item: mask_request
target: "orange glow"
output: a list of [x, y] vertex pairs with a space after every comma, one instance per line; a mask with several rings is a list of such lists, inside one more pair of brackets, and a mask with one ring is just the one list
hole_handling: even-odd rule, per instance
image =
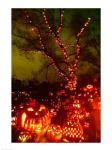
[[86, 86], [88, 90], [93, 90], [93, 85], [90, 85], [90, 84]]
[[77, 141], [79, 138], [81, 142], [83, 139], [83, 129], [80, 123], [77, 121], [77, 124], [72, 122], [69, 122], [68, 120], [67, 124], [63, 127], [63, 138], [70, 142], [71, 141]]
[[33, 32], [37, 30], [37, 28], [36, 27], [32, 27], [31, 30]]
[[35, 114], [37, 117], [38, 113], [38, 112], [36, 112]]
[[41, 111], [45, 109], [45, 106], [41, 105], [41, 108], [40, 106], [39, 111]]
[[62, 130], [60, 126], [60, 125], [51, 124], [53, 125], [49, 126], [47, 133], [47, 136], [50, 141], [54, 141], [57, 142], [61, 141], [62, 135]]
[[12, 117], [11, 123], [13, 127], [14, 126], [15, 126], [17, 122], [17, 118], [16, 117]]
[[100, 110], [100, 106], [101, 104], [97, 99], [95, 100], [94, 100], [92, 104], [94, 109], [99, 110]]
[[28, 119], [24, 125], [25, 129], [28, 129]]
[[27, 111], [33, 111], [35, 110], [31, 107], [27, 108]]
[[32, 120], [31, 118], [30, 123], [30, 129], [34, 129], [33, 130], [35, 129], [35, 124], [34, 119]]
[[22, 127], [24, 127], [26, 118], [26, 114], [25, 111], [22, 115], [22, 124], [21, 122]]
[[77, 108], [80, 108], [80, 104], [77, 104]]
[[18, 140], [24, 143], [25, 141], [26, 143], [28, 139], [31, 139], [31, 135], [29, 133], [21, 132], [18, 138]]

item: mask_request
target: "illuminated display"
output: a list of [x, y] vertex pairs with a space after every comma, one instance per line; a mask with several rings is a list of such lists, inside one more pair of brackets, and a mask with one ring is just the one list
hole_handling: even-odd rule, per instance
[[99, 74], [100, 59], [99, 36], [100, 32], [99, 28], [99, 10], [79, 9], [28, 9], [13, 9], [12, 14], [12, 50], [12, 63], [13, 67], [12, 76], [12, 116], [11, 120], [12, 130], [12, 142], [53, 142], [100, 142], [100, 104], [101, 106], [100, 97], [100, 79]]

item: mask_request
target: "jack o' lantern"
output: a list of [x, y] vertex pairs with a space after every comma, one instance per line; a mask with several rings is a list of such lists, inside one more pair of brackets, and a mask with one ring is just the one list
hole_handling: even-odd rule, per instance
[[[30, 105], [26, 104], [28, 105], [23, 105], [23, 107], [15, 110], [15, 115], [17, 119], [17, 123], [16, 128], [28, 131], [31, 133], [35, 133], [39, 136], [36, 137], [40, 137], [43, 136], [46, 132], [50, 124], [51, 120], [50, 114], [48, 110], [44, 105], [38, 103], [38, 102], [34, 105], [32, 105], [28, 104]], [[35, 140], [37, 141], [40, 139]]]
[[62, 138], [62, 130], [60, 126], [60, 125], [51, 124], [48, 129], [47, 133], [47, 137], [49, 141], [54, 142], [60, 142]]
[[77, 121], [68, 121], [63, 127], [63, 131], [62, 129], [63, 133], [63, 141], [68, 142], [80, 142], [84, 140], [83, 134], [83, 130], [81, 125], [80, 125], [79, 121], [75, 120]]
[[19, 141], [23, 143], [24, 143], [31, 139], [32, 137], [32, 136], [29, 132], [25, 132], [24, 131], [20, 132], [20, 133], [18, 137], [18, 141]]

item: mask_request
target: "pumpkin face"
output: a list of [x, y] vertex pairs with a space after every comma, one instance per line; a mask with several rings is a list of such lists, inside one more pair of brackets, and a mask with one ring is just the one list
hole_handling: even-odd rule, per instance
[[38, 103], [34, 105], [23, 105], [23, 107], [21, 107], [17, 110], [14, 111], [16, 112], [15, 115], [17, 119], [17, 123], [16, 127], [19, 128], [23, 128], [24, 131], [24, 129], [31, 132], [32, 132], [43, 134], [46, 132], [49, 125], [51, 121], [50, 115], [48, 110], [45, 106]]
[[32, 138], [31, 134], [28, 132], [23, 132], [23, 131], [19, 134], [18, 141], [25, 143], [23, 142], [26, 142]]
[[26, 110], [22, 113], [21, 118], [21, 126], [26, 129], [29, 130], [31, 130], [37, 133], [40, 133], [41, 131], [42, 130], [47, 126], [50, 124], [50, 118], [48, 110], [45, 106], [41, 105], [40, 105], [39, 109], [32, 107], [26, 107]]
[[60, 125], [51, 124], [48, 129], [47, 133], [47, 137], [49, 141], [54, 142], [60, 142], [62, 138], [62, 131]]

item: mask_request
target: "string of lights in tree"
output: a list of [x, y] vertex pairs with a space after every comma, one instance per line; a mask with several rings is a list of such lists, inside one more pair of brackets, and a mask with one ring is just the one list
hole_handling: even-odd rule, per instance
[[60, 20], [59, 25], [56, 32], [57, 32], [58, 36], [61, 31], [63, 18], [64, 14], [64, 10], [60, 10]]
[[41, 31], [40, 31], [38, 26], [35, 26], [29, 14], [27, 14], [27, 11], [25, 11], [26, 17], [25, 19], [28, 19], [28, 22], [34, 27], [31, 27], [31, 31], [36, 33], [38, 36], [40, 44], [42, 48], [42, 53], [46, 55], [52, 62], [53, 67], [54, 66], [60, 77], [64, 77], [64, 78], [67, 82], [68, 83], [65, 88], [69, 88], [71, 90], [75, 90], [76, 88], [77, 82], [77, 78], [75, 72], [77, 68], [79, 56], [80, 54], [80, 38], [82, 33], [89, 23], [91, 19], [92, 18], [88, 18], [88, 21], [84, 24], [83, 29], [82, 27], [80, 31], [77, 35], [77, 42], [76, 47], [77, 53], [75, 57], [75, 62], [73, 66], [74, 67], [71, 67], [70, 60], [70, 59], [67, 53], [67, 47], [71, 46], [68, 43], [67, 46], [64, 45], [59, 36], [63, 24], [62, 23], [64, 15], [64, 10], [62, 10], [60, 11], [60, 15], [59, 24], [56, 31], [56, 34], [53, 30], [50, 24], [49, 23], [48, 18], [47, 11], [45, 8], [42, 12], [45, 24], [47, 25], [48, 30], [51, 35], [53, 35], [56, 43], [59, 47], [64, 57], [65, 62], [66, 62], [69, 73], [69, 75], [66, 75], [66, 74], [60, 67], [56, 61], [50, 53], [46, 50], [44, 42], [42, 39], [43, 39], [41, 33]]
[[77, 36], [76, 47], [77, 53], [75, 57], [75, 62], [74, 63], [73, 70], [76, 71], [78, 63], [78, 61], [80, 54], [81, 47], [80, 46], [80, 39], [83, 32], [88, 25], [91, 19], [92, 18], [88, 18], [88, 20], [86, 21], [84, 25], [78, 33]]
[[[86, 137], [85, 135], [90, 136], [84, 130], [89, 131], [92, 124], [89, 120], [92, 116], [92, 109], [97, 110], [101, 108], [95, 104], [100, 104], [99, 96], [98, 90], [91, 85], [88, 85], [82, 89], [78, 95], [77, 90], [72, 92], [68, 92], [64, 89], [53, 93], [50, 90], [50, 96], [44, 98], [37, 103], [37, 100], [31, 100], [31, 96], [26, 93], [20, 93], [18, 95], [20, 101], [21, 94], [27, 97], [27, 103], [12, 107], [12, 124], [13, 128], [18, 129], [21, 131], [18, 137], [18, 141], [22, 142], [26, 142], [32, 140], [39, 143], [39, 139], [34, 140], [33, 134], [40, 135], [45, 138], [50, 142], [63, 142], [61, 141], [68, 142], [81, 142], [85, 141]], [[31, 33], [36, 35], [41, 48], [41, 50], [34, 51], [37, 52], [39, 51], [45, 56], [49, 58], [48, 60], [54, 66], [57, 71], [67, 82], [66, 86], [71, 90], [75, 90], [77, 82], [77, 77], [75, 73], [76, 69], [77, 69], [78, 61], [81, 49], [80, 44], [80, 40], [81, 36], [85, 29], [88, 25], [91, 19], [92, 18], [88, 18], [88, 20], [77, 34], [76, 49], [77, 52], [73, 66], [70, 65], [70, 60], [67, 51], [70, 47], [76, 46], [72, 44], [63, 44], [59, 36], [60, 32], [61, 32], [64, 13], [63, 9], [60, 12], [60, 16], [59, 23], [57, 27], [56, 34], [53, 30], [49, 23], [47, 14], [45, 8], [43, 12], [44, 21], [45, 21], [44, 25], [47, 25], [49, 32], [54, 38], [56, 43], [59, 47], [65, 59], [64, 61], [68, 67], [69, 75], [66, 74], [60, 67], [56, 59], [51, 52], [47, 51], [46, 45], [45, 44], [44, 37], [38, 25], [35, 25], [35, 22], [33, 22], [33, 17], [25, 11], [25, 22], [29, 23]], [[91, 110], [87, 109], [86, 103], [92, 106]], [[60, 123], [60, 117], [63, 121], [62, 116], [65, 120]], [[66, 114], [61, 116], [62, 110]], [[43, 106], [43, 102], [48, 105]], [[92, 132], [96, 132], [93, 129]], [[26, 100], [26, 98], [23, 99]], [[16, 101], [17, 103], [17, 98]]]
[[[52, 55], [46, 50], [44, 42], [43, 43], [41, 32], [38, 26], [36, 24], [35, 26], [30, 16], [27, 12], [26, 10], [25, 12], [25, 16], [26, 14], [25, 21], [29, 23], [31, 24], [29, 25], [32, 25], [30, 29], [30, 31], [36, 33], [37, 36], [38, 34], [39, 41], [42, 49], [41, 53], [46, 56], [52, 61], [52, 65], [53, 65], [55, 69], [58, 73], [60, 77], [64, 77], [67, 81], [68, 79], [68, 78], [64, 72], [63, 71], [62, 69], [61, 71], [59, 64], [58, 66], [58, 62], [57, 64], [56, 62], [53, 57], [54, 56], [50, 56]], [[50, 31], [51, 32], [53, 33], [50, 26], [48, 27]], [[60, 30], [61, 25], [59, 25], [59, 29], [57, 30]], [[61, 16], [61, 21], [62, 19], [62, 14]], [[45, 17], [46, 23], [47, 21]], [[27, 19], [29, 20], [26, 20]]]
[[[63, 12], [60, 16], [60, 20], [61, 24], [60, 26], [60, 30], [58, 30], [59, 32], [55, 34], [52, 29], [48, 21], [48, 18], [46, 14], [47, 14], [46, 11], [46, 9], [44, 9], [43, 14], [43, 16], [45, 23], [47, 26], [49, 30], [49, 33], [53, 34], [53, 35], [55, 39], [56, 44], [59, 46], [62, 53], [65, 59], [68, 69], [69, 73], [70, 71], [70, 77], [72, 75], [73, 77], [73, 71], [70, 65], [70, 59], [67, 53], [66, 47], [65, 46], [61, 41], [59, 37], [59, 35], [62, 25], [62, 21], [64, 10]], [[72, 89], [75, 89], [73, 88], [76, 84], [76, 77], [74, 82], [70, 81], [69, 77], [68, 79], [67, 77], [66, 80], [68, 83], [69, 84], [65, 87]]]
[[50, 34], [52, 34], [54, 36], [56, 44], [58, 45], [64, 57], [66, 63], [68, 67], [69, 72], [71, 70], [70, 63], [70, 59], [67, 53], [66, 47], [65, 46], [59, 37], [59, 33], [60, 33], [62, 27], [62, 23], [64, 11], [61, 12], [60, 17], [60, 24], [55, 34], [52, 29], [52, 28], [49, 23], [46, 9], [44, 9], [43, 12], [43, 16], [45, 23], [46, 24]]
[[91, 19], [92, 18], [88, 18], [88, 21], [85, 23], [83, 29], [82, 27], [80, 31], [77, 35], [77, 42], [76, 47], [77, 53], [75, 58], [75, 62], [72, 68], [71, 67], [70, 63], [70, 59], [67, 53], [67, 47], [62, 43], [60, 37], [59, 39], [59, 35], [62, 25], [62, 21], [64, 10], [63, 12], [60, 16], [60, 21], [61, 25], [60, 26], [60, 30], [58, 30], [58, 33], [54, 33], [51, 26], [50, 25], [48, 21], [48, 17], [46, 11], [46, 9], [44, 9], [43, 14], [44, 20], [49, 30], [49, 33], [53, 34], [57, 45], [59, 45], [60, 49], [63, 54], [64, 57], [67, 64], [68, 70], [70, 74], [69, 77], [71, 77], [67, 79], [68, 85], [65, 87], [68, 88], [71, 90], [75, 90], [76, 89], [77, 79], [76, 75], [75, 74], [76, 68], [77, 70], [78, 61], [80, 53], [80, 41], [79, 43], [81, 35], [83, 32], [85, 28], [89, 23]]
[[92, 18], [88, 18], [88, 21], [84, 24], [83, 29], [82, 27], [80, 31], [77, 35], [77, 39], [76, 46], [77, 53], [75, 57], [75, 62], [73, 66], [73, 68], [69, 68], [70, 70], [70, 80], [68, 81], [68, 85], [65, 87], [68, 88], [71, 90], [75, 90], [76, 88], [77, 82], [77, 78], [75, 72], [76, 71], [78, 67], [76, 66], [78, 66], [78, 62], [80, 54], [80, 50], [81, 50], [80, 46], [80, 42], [81, 34], [82, 34], [84, 30], [87, 26], [89, 23], [91, 19]]

